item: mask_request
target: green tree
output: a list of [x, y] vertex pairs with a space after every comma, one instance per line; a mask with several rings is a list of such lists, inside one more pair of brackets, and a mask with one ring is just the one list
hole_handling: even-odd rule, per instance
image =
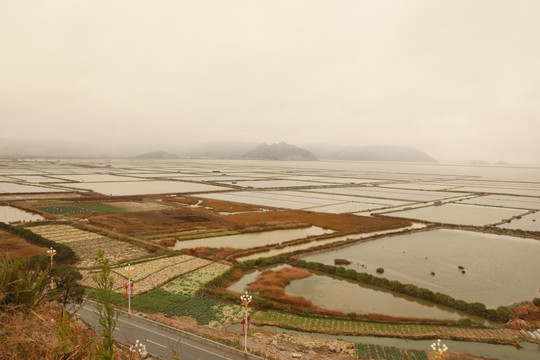
[[52, 275], [55, 281], [55, 288], [51, 291], [48, 294], [49, 299], [55, 299], [65, 307], [69, 301], [70, 302], [81, 303], [82, 301], [85, 289], [77, 282], [82, 280], [82, 275], [74, 266], [68, 265], [59, 265], [58, 267], [54, 267], [52, 271]]
[[111, 273], [111, 267], [109, 259], [104, 257], [104, 251], [100, 248], [95, 259], [101, 271], [96, 275], [92, 276], [102, 294], [102, 303], [98, 303], [97, 312], [102, 330], [101, 338], [101, 342], [97, 344], [96, 349], [98, 358], [104, 360], [114, 360], [114, 341], [113, 332], [115, 328], [118, 315], [115, 311], [112, 300], [114, 282]]

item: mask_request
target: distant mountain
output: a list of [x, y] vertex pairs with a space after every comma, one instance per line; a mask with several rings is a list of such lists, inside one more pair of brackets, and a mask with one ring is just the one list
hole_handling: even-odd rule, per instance
[[318, 159], [310, 151], [297, 147], [298, 146], [288, 144], [284, 142], [279, 142], [281, 143], [269, 145], [265, 143], [259, 145], [255, 148], [244, 155], [244, 158], [249, 159], [278, 160], [291, 160], [312, 161]]
[[417, 149], [413, 148], [398, 146], [379, 145], [365, 146], [349, 146], [313, 145], [309, 147], [318, 159], [339, 160], [366, 161], [385, 161], [408, 162], [438, 162], [435, 159]]
[[471, 161], [467, 161], [463, 164], [470, 165], [488, 165], [490, 164], [486, 161], [480, 160], [469, 160]]
[[143, 154], [136, 156], [136, 158], [141, 159], [177, 159], [180, 157], [179, 156], [162, 151], [158, 151], [154, 152], [151, 152]]
[[184, 151], [182, 151], [180, 155], [191, 158], [208, 158], [231, 159], [240, 159], [248, 152], [254, 148], [258, 144], [255, 142], [225, 141], [210, 143], [203, 143], [196, 145], [190, 147]]

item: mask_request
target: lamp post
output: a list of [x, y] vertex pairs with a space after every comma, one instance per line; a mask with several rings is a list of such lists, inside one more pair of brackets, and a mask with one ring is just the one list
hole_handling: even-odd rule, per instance
[[249, 324], [248, 313], [248, 306], [251, 301], [252, 301], [252, 297], [246, 290], [245, 294], [241, 295], [240, 298], [243, 305], [245, 309], [245, 320], [244, 318], [245, 326], [245, 332], [244, 330], [245, 338], [245, 347], [244, 351], [247, 352], [247, 336]]
[[133, 272], [134, 268], [134, 267], [129, 264], [123, 269], [127, 272], [128, 278], [128, 284], [126, 287], [126, 293], [128, 297], [128, 313], [132, 314], [131, 313], [131, 304], [130, 299], [131, 301], [131, 296], [133, 289], [133, 283], [131, 283], [131, 276]]
[[438, 352], [437, 357], [438, 360], [441, 360], [442, 358], [442, 354], [448, 350], [448, 347], [443, 343], [441, 343], [441, 339], [438, 339], [437, 342], [432, 344], [431, 347], [433, 350]]
[[49, 255], [51, 259], [51, 270], [53, 266], [53, 258], [56, 254], [56, 250], [54, 250], [51, 246], [50, 249], [46, 251]]
[[54, 250], [51, 246], [49, 250], [47, 250], [47, 254], [49, 254], [51, 261], [51, 269], [50, 267], [51, 275], [51, 281], [50, 285], [51, 289], [54, 289], [54, 284], [52, 276], [52, 269], [54, 265], [53, 257], [56, 255], [56, 250]]
[[129, 351], [132, 353], [137, 353], [142, 357], [146, 356], [146, 347], [143, 343], [138, 340], [136, 340], [136, 343], [131, 345], [130, 346]]

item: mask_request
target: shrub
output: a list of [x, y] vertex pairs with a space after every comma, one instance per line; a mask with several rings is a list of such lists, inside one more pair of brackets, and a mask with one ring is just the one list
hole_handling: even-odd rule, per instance
[[376, 272], [380, 274], [384, 273], [384, 268], [380, 267], [376, 269]]

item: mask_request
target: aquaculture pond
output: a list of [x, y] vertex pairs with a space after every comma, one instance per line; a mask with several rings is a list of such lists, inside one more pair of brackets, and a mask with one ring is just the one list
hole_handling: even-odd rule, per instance
[[0, 221], [2, 222], [9, 223], [23, 221], [21, 222], [36, 221], [43, 220], [43, 217], [26, 211], [21, 210], [17, 208], [9, 206], [0, 206]]
[[414, 219], [449, 224], [481, 226], [494, 224], [513, 217], [525, 214], [527, 211], [523, 210], [504, 208], [499, 208], [484, 206], [453, 204], [445, 204], [441, 206], [430, 206], [408, 210], [389, 213], [386, 215]]
[[398, 232], [408, 229], [415, 229], [424, 228], [426, 225], [417, 223], [408, 227], [396, 229], [374, 232], [341, 236], [320, 240], [313, 240], [299, 244], [276, 248], [236, 258], [239, 262], [262, 257], [270, 257], [282, 254], [289, 253], [300, 250], [303, 250], [324, 245], [347, 240], [351, 241], [366, 238], [373, 236]]
[[304, 260], [334, 265], [334, 259], [341, 258], [349, 260], [351, 264], [342, 266], [361, 272], [376, 274], [376, 269], [380, 267], [384, 268], [384, 272], [381, 276], [406, 283], [411, 283], [470, 302], [480, 302], [491, 308], [537, 297], [538, 284], [538, 274], [540, 270], [540, 241], [515, 237], [456, 230], [441, 229], [432, 231], [425, 231], [402, 235], [388, 236], [380, 239], [326, 252], [303, 257]]
[[[309, 300], [314, 304], [327, 309], [339, 311], [345, 313], [355, 312], [359, 314], [373, 313], [399, 317], [407, 317], [452, 320], [468, 317], [477, 322], [482, 322], [482, 320], [451, 309], [424, 301], [371, 286], [358, 284], [351, 281], [314, 273], [310, 276], [300, 280], [294, 280], [284, 289], [288, 295], [303, 297]], [[248, 272], [237, 282], [231, 285], [228, 289], [240, 293], [247, 289], [248, 285], [256, 280], [257, 276], [267, 269], [278, 270], [288, 265], [278, 265]]]
[[152, 194], [179, 193], [200, 192], [225, 190], [226, 188], [205, 184], [175, 181], [127, 181], [119, 182], [106, 182], [82, 183], [64, 184], [61, 186], [73, 188], [89, 190], [106, 195], [122, 196], [127, 195]]
[[334, 231], [315, 226], [305, 228], [278, 230], [255, 233], [249, 233], [234, 235], [213, 237], [193, 240], [181, 241], [177, 241], [173, 249], [178, 250], [186, 248], [205, 247], [212, 247], [216, 248], [225, 247], [238, 248], [245, 249], [273, 244], [278, 244], [287, 241], [303, 238], [310, 236], [332, 233]]

